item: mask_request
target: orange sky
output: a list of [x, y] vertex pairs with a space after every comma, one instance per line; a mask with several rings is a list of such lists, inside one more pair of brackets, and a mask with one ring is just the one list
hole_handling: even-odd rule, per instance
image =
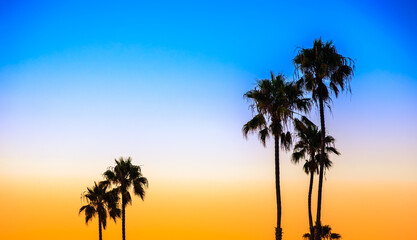
[[[273, 181], [152, 181], [145, 202], [141, 202], [138, 197], [133, 200], [133, 206], [127, 207], [127, 238], [149, 240], [172, 239], [185, 240], [208, 239], [225, 240], [238, 239], [243, 240], [274, 239], [275, 207]], [[89, 179], [79, 179], [75, 181], [69, 179], [47, 180], [22, 179], [18, 180], [9, 178], [0, 180], [0, 211], [2, 215], [0, 222], [0, 239], [40, 239], [44, 240], [67, 239], [94, 239], [98, 237], [97, 218], [85, 226], [83, 217], [76, 214], [81, 204], [80, 195]], [[343, 239], [399, 239], [408, 240], [415, 239], [414, 230], [417, 213], [417, 183], [397, 182], [333, 182], [325, 182], [324, 197], [323, 222], [331, 224], [334, 231], [342, 234]], [[283, 221], [284, 239], [301, 239], [301, 235], [307, 230], [307, 176], [305, 181], [284, 182], [282, 186], [283, 198]], [[121, 234], [120, 220], [117, 224], [111, 223], [103, 234], [104, 239], [118, 239]]]

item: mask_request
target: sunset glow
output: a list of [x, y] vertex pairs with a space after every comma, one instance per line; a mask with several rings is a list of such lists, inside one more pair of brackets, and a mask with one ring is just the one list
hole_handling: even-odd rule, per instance
[[[97, 218], [85, 225], [85, 218], [77, 212], [84, 203], [80, 195], [96, 181], [103, 180], [102, 173], [114, 164], [114, 158], [131, 156], [149, 182], [144, 202], [136, 196], [126, 210], [126, 239], [157, 240], [273, 240], [276, 217], [274, 174], [274, 145], [270, 140], [264, 148], [255, 135], [243, 138], [242, 127], [253, 115], [242, 95], [255, 86], [256, 80], [270, 77], [270, 71], [283, 73], [290, 79], [295, 78], [293, 60], [298, 47], [311, 47], [314, 39], [332, 40], [340, 53], [353, 59], [357, 67], [351, 83], [352, 94], [342, 94], [331, 103], [332, 111], [325, 111], [327, 132], [335, 137], [340, 156], [331, 156], [334, 166], [325, 174], [322, 222], [328, 224], [346, 240], [391, 239], [414, 240], [417, 220], [417, 75], [414, 69], [417, 64], [417, 31], [416, 3], [409, 1], [392, 2], [386, 1], [343, 1], [336, 4], [332, 1], [281, 3], [262, 1], [254, 3], [213, 1], [201, 3], [187, 1], [150, 3], [100, 1], [96, 2], [74, 1], [59, 4], [54, 1], [3, 1], [0, 5], [0, 210], [0, 239], [21, 240], [98, 239]], [[290, 153], [281, 151], [282, 226], [284, 240], [300, 240], [308, 230], [307, 205], [308, 177], [302, 170], [302, 164], [291, 164]], [[121, 218], [115, 223], [109, 220], [102, 239], [121, 239]], [[318, 125], [320, 119], [315, 107], [308, 117]], [[317, 200], [317, 182], [314, 183], [313, 207]]]

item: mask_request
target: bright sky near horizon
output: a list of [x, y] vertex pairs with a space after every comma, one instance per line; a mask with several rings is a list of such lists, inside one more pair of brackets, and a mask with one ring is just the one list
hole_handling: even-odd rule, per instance
[[[268, 78], [271, 71], [284, 73], [291, 80], [294, 71], [292, 60], [298, 47], [311, 47], [314, 39], [332, 40], [340, 53], [355, 60], [356, 66], [351, 95], [343, 94], [333, 101], [332, 112], [327, 111], [326, 118], [329, 133], [336, 138], [336, 146], [343, 155], [334, 158], [334, 167], [327, 173], [324, 189], [323, 221], [346, 239], [415, 239], [414, 227], [417, 213], [417, 75], [414, 69], [417, 64], [417, 28], [416, 4], [412, 1], [296, 1], [286, 2], [260, 1], [252, 2], [192, 1], [139, 3], [132, 1], [73, 1], [66, 3], [51, 1], [0, 1], [0, 168], [0, 239], [90, 239], [98, 236], [96, 218], [87, 226], [77, 212], [82, 203], [79, 197], [86, 188], [101, 179], [101, 174], [119, 156], [132, 156], [134, 163], [141, 165], [150, 185], [145, 203], [136, 198], [127, 210], [127, 237], [146, 240], [181, 239], [199, 240], [273, 239], [275, 223], [273, 153], [271, 143], [264, 149], [255, 136], [244, 139], [240, 128], [252, 115], [242, 95], [254, 86], [256, 79]], [[299, 165], [290, 164], [289, 153], [283, 153], [281, 165], [282, 172], [283, 218], [284, 239], [299, 239], [307, 229], [307, 177]], [[121, 236], [119, 224], [110, 224], [104, 235], [104, 240]], [[314, 111], [309, 117], [318, 124], [318, 115]]]

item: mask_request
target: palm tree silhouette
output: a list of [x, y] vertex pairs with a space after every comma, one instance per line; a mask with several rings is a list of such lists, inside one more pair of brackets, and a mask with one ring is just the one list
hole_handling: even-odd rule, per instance
[[[319, 239], [332, 240], [336, 240], [341, 239], [341, 235], [337, 233], [332, 233], [332, 228], [328, 225], [322, 225], [324, 226], [320, 226], [320, 232], [321, 234]], [[313, 236], [309, 233], [305, 233], [302, 237], [307, 240], [311, 239], [311, 236]]]
[[99, 240], [103, 239], [102, 238], [102, 226], [105, 230], [107, 223], [107, 212], [109, 215], [116, 223], [116, 217], [120, 217], [121, 210], [118, 207], [118, 202], [119, 198], [116, 191], [113, 190], [109, 191], [107, 189], [108, 185], [101, 181], [98, 185], [95, 181], [93, 188], [87, 188], [87, 191], [82, 194], [82, 197], [86, 200], [88, 204], [81, 207], [79, 211], [79, 214], [84, 211], [86, 224], [94, 217], [97, 215], [98, 216], [99, 230]]
[[295, 111], [302, 111], [307, 112], [310, 108], [310, 100], [304, 98], [301, 86], [301, 82], [287, 82], [282, 74], [275, 76], [271, 71], [271, 79], [258, 80], [256, 87], [244, 94], [244, 97], [252, 102], [250, 106], [252, 110], [256, 115], [243, 126], [242, 130], [245, 137], [247, 137], [249, 132], [257, 132], [260, 140], [265, 147], [267, 137], [268, 138], [271, 134], [274, 138], [275, 146], [275, 180], [276, 190], [277, 212], [277, 226], [275, 230], [275, 235], [277, 240], [282, 240], [281, 215], [280, 173], [279, 162], [279, 146], [281, 141], [281, 148], [288, 151], [291, 144], [291, 134], [283, 130], [292, 118]]
[[122, 236], [123, 240], [127, 239], [126, 238], [125, 229], [125, 208], [128, 203], [132, 204], [132, 199], [129, 190], [133, 187], [134, 194], [139, 196], [143, 201], [145, 196], [145, 190], [148, 186], [148, 180], [144, 177], [142, 175], [140, 166], [133, 165], [131, 162], [131, 157], [124, 159], [120, 156], [119, 160], [115, 159], [116, 166], [112, 167], [103, 174], [106, 180], [105, 182], [109, 184], [113, 184], [117, 193], [121, 195], [122, 201]]
[[332, 229], [329, 225], [325, 225], [323, 226], [322, 227], [322, 238], [327, 240], [340, 239], [341, 237], [341, 235], [337, 233], [332, 233]]
[[[316, 39], [313, 44], [313, 48], [301, 48], [296, 56], [293, 60], [297, 71], [302, 74], [301, 81], [303, 81], [307, 91], [312, 92], [312, 99], [319, 104], [321, 129], [322, 133], [321, 140], [321, 155], [319, 165], [319, 182], [317, 208], [316, 225], [321, 226], [321, 209], [323, 181], [325, 146], [325, 142], [324, 141], [326, 132], [325, 129], [324, 104], [329, 105], [327, 104], [331, 101], [330, 92], [333, 92], [337, 98], [339, 92], [346, 90], [350, 91], [350, 81], [353, 75], [354, 63], [350, 58], [347, 58], [339, 54], [331, 41], [324, 43], [320, 39]], [[315, 235], [320, 237], [320, 233], [316, 231]], [[320, 231], [320, 227], [316, 229]]]
[[[316, 125], [304, 116], [300, 119], [294, 119], [294, 125], [298, 141], [294, 146], [292, 157], [292, 161], [297, 164], [301, 159], [305, 159], [306, 161], [303, 167], [304, 172], [310, 175], [310, 179], [308, 197], [308, 212], [309, 220], [310, 236], [312, 236], [314, 232], [311, 207], [311, 198], [314, 178], [314, 174], [318, 172], [318, 164], [320, 155], [321, 141], [321, 132]], [[332, 163], [328, 157], [327, 153], [333, 153], [339, 155], [340, 153], [335, 149], [334, 144], [335, 139], [331, 136], [325, 136], [326, 154], [324, 163], [325, 169], [329, 169], [331, 167]], [[311, 237], [308, 239], [312, 239]]]

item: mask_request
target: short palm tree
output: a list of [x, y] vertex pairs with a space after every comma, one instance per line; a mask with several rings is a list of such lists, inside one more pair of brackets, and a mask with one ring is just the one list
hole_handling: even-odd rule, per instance
[[[310, 121], [310, 120], [303, 116], [301, 120], [297, 119], [294, 120], [294, 125], [298, 141], [295, 145], [292, 156], [292, 161], [297, 164], [301, 159], [305, 159], [306, 161], [303, 167], [305, 173], [310, 175], [310, 179], [308, 197], [308, 211], [310, 232], [310, 236], [313, 236], [314, 232], [311, 207], [311, 198], [314, 178], [314, 174], [318, 172], [318, 164], [320, 156], [321, 144], [321, 132], [315, 124]], [[340, 153], [335, 149], [334, 144], [335, 139], [331, 136], [325, 136], [326, 151], [326, 155], [324, 163], [325, 169], [331, 168], [332, 163], [328, 157], [328, 153], [333, 153], [339, 155]]]
[[102, 238], [102, 228], [105, 229], [107, 224], [107, 213], [116, 223], [116, 218], [120, 216], [121, 211], [118, 207], [118, 202], [119, 198], [116, 191], [110, 190], [112, 191], [107, 191], [108, 185], [101, 181], [98, 185], [95, 181], [93, 188], [87, 188], [87, 191], [83, 193], [82, 197], [86, 200], [88, 204], [81, 207], [78, 213], [85, 212], [85, 217], [86, 225], [93, 217], [98, 216], [99, 230], [99, 240], [103, 239]]
[[329, 225], [326, 225], [322, 226], [322, 238], [328, 240], [333, 240], [340, 239], [341, 237], [341, 235], [337, 233], [332, 233], [332, 229]]
[[130, 157], [126, 159], [121, 158], [120, 156], [119, 160], [115, 159], [116, 166], [112, 167], [103, 174], [106, 180], [106, 183], [114, 185], [116, 192], [121, 195], [122, 203], [122, 236], [123, 240], [127, 239], [126, 238], [125, 229], [125, 209], [127, 204], [132, 203], [132, 199], [129, 191], [132, 187], [135, 195], [139, 196], [144, 201], [145, 194], [145, 190], [148, 186], [148, 182], [147, 178], [143, 177], [140, 166], [133, 165]]
[[[320, 232], [321, 234], [319, 239], [330, 240], [336, 240], [341, 239], [341, 235], [337, 233], [333, 233], [331, 232], [332, 228], [328, 225], [324, 225], [319, 227], [321, 228]], [[309, 233], [305, 233], [302, 237], [307, 240], [311, 239], [311, 236], [313, 236]]]
[[285, 127], [293, 116], [296, 111], [307, 112], [310, 108], [310, 101], [304, 97], [300, 82], [287, 82], [282, 74], [275, 76], [271, 71], [271, 79], [266, 79], [258, 81], [256, 87], [244, 94], [245, 98], [251, 101], [251, 109], [256, 115], [244, 125], [242, 130], [245, 137], [251, 132], [257, 132], [262, 144], [265, 146], [267, 138], [271, 135], [274, 137], [275, 147], [275, 180], [277, 208], [277, 226], [275, 232], [276, 240], [282, 240], [281, 215], [281, 204], [280, 181], [279, 154], [280, 143], [282, 148], [288, 151], [291, 143], [291, 134], [285, 131]]
[[[301, 81], [303, 80], [306, 90], [312, 93], [312, 99], [319, 105], [321, 129], [322, 133], [321, 144], [321, 155], [319, 165], [319, 182], [317, 208], [316, 225], [321, 226], [321, 209], [323, 181], [325, 150], [325, 143], [324, 141], [326, 132], [325, 129], [324, 104], [328, 104], [331, 100], [330, 92], [333, 92], [337, 98], [339, 92], [346, 90], [350, 91], [350, 81], [353, 75], [354, 63], [350, 58], [347, 58], [339, 54], [331, 41], [323, 43], [321, 39], [316, 39], [313, 44], [313, 48], [301, 48], [293, 60], [297, 71], [302, 74]], [[320, 232], [316, 232], [315, 235], [320, 236]], [[322, 228], [316, 228], [319, 230]]]

